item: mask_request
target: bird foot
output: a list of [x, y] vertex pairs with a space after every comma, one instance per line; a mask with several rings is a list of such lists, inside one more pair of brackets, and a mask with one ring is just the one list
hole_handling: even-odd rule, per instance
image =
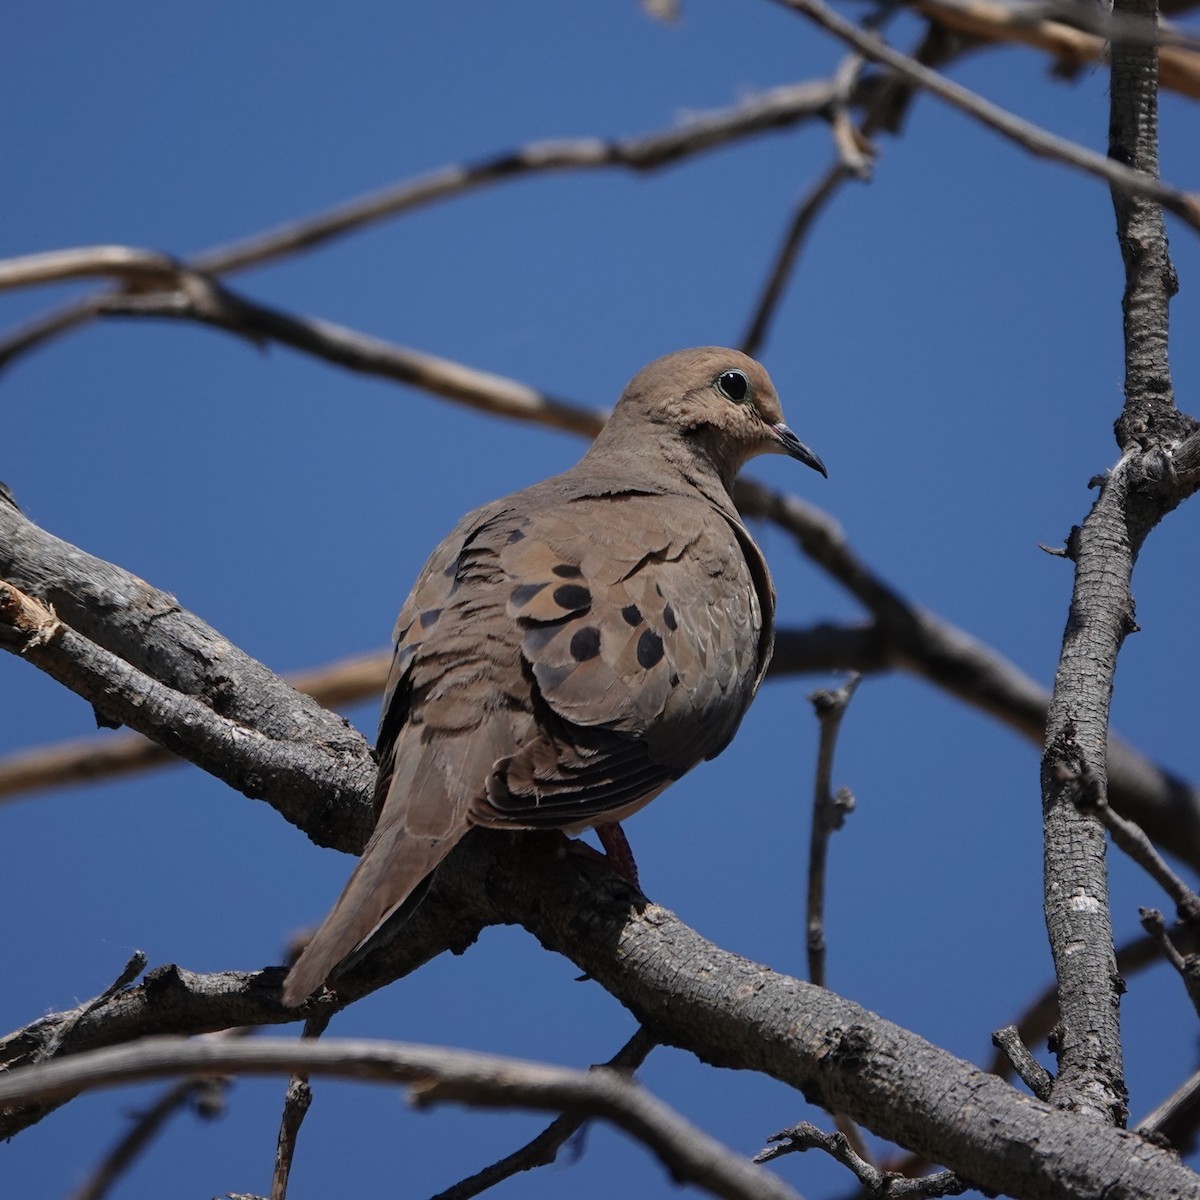
[[581, 840], [572, 839], [570, 844], [573, 851], [603, 863], [626, 880], [640, 891], [641, 887], [636, 863], [627, 839], [618, 822], [597, 824], [594, 828], [603, 848], [602, 853]]

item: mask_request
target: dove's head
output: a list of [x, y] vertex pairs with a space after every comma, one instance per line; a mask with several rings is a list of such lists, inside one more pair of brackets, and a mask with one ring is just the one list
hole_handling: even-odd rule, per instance
[[711, 463], [727, 486], [747, 460], [762, 453], [784, 453], [827, 475], [821, 459], [801, 441], [784, 422], [780, 402], [764, 366], [739, 351], [715, 347], [702, 347], [669, 354], [650, 363], [630, 381], [614, 414], [614, 423], [628, 436], [632, 424], [656, 430], [667, 441], [677, 439]]

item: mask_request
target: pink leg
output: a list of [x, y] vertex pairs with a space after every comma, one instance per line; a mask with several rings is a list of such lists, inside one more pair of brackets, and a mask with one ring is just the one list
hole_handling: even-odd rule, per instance
[[626, 837], [619, 823], [613, 822], [595, 825], [595, 830], [603, 848], [608, 862], [613, 869], [640, 890], [640, 884], [636, 862]]

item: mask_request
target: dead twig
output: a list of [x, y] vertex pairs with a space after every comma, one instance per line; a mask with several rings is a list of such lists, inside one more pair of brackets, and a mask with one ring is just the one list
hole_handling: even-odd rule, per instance
[[[532, 1140], [511, 1154], [434, 1196], [431, 1200], [469, 1200], [521, 1172], [554, 1163], [562, 1147], [582, 1130], [587, 1119], [575, 1114], [563, 1114]], [[642, 1027], [604, 1066], [626, 1072], [634, 1072], [658, 1043]]]

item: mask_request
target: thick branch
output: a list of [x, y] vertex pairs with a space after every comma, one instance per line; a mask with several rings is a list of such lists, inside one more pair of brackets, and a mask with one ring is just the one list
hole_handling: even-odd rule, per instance
[[[760, 1071], [802, 1090], [812, 1102], [849, 1114], [872, 1130], [950, 1167], [979, 1186], [1015, 1196], [1059, 1200], [1121, 1193], [1148, 1198], [1200, 1197], [1200, 1180], [1171, 1155], [1131, 1134], [1077, 1118], [1025, 1097], [1006, 1084], [841, 997], [737, 957], [709, 943], [657, 905], [631, 910], [629, 886], [597, 866], [563, 854], [559, 837], [478, 833], [466, 838], [441, 870], [431, 895], [400, 938], [343, 979], [346, 1000], [427, 959], [481, 924], [521, 921], [546, 948], [565, 955], [633, 1012], [653, 1035], [716, 1065]], [[254, 1020], [275, 1023], [295, 1018], [277, 1002], [282, 969], [251, 976], [197, 976], [166, 968], [84, 1016], [63, 1043], [71, 1053], [157, 1032], [192, 1032]], [[0, 1059], [16, 1067], [46, 1035], [47, 1020], [0, 1045]], [[4, 1131], [20, 1128], [22, 1114], [16, 1114]]]
[[[338, 770], [362, 773], [354, 788], [319, 799], [296, 795], [285, 815], [317, 842], [356, 852], [371, 820], [364, 798], [369, 794], [372, 771], [363, 741], [342, 720], [306, 699], [163, 593], [120, 568], [89, 555], [39, 529], [0, 496], [0, 574], [55, 607], [57, 615], [92, 639], [180, 692], [204, 699], [214, 710], [279, 741], [297, 740], [320, 748], [343, 767], [331, 771], [334, 782], [348, 778]], [[775, 674], [846, 669], [867, 673], [902, 667], [999, 719], [1040, 745], [1044, 737], [1048, 693], [1004, 658], [949, 623], [911, 603], [860, 560], [831, 516], [800, 500], [743, 479], [737, 491], [743, 513], [772, 520], [794, 536], [800, 549], [865, 605], [876, 621], [860, 628], [828, 625], [779, 632], [772, 669]], [[1186, 782], [1156, 766], [1114, 736], [1109, 749], [1110, 799], [1116, 809], [1138, 822], [1156, 842], [1187, 862], [1200, 867], [1200, 797]], [[137, 740], [112, 739], [113, 747], [84, 744], [63, 750], [63, 783], [163, 761], [155, 748]], [[36, 752], [11, 758], [0, 770], [0, 796], [24, 787], [48, 786], [59, 765]], [[1172, 460], [1176, 487], [1194, 487], [1200, 479], [1200, 439], [1181, 445]], [[335, 676], [322, 700], [331, 704], [362, 696], [358, 683]], [[295, 685], [301, 692], [317, 685], [297, 678]], [[369, 660], [358, 679], [372, 675]]]
[[318, 748], [295, 741], [276, 742], [261, 733], [215, 713], [208, 705], [158, 682], [62, 623], [47, 607], [0, 580], [0, 646], [25, 659], [92, 704], [107, 719], [137, 730], [253, 799], [267, 799], [280, 811], [292, 809], [296, 795], [320, 796], [339, 787], [341, 781], [329, 773], [337, 766]]
[[[318, 843], [357, 850], [370, 826], [374, 768], [365, 739], [342, 719], [300, 693], [178, 605], [178, 601], [131, 574], [50, 535], [26, 519], [14, 505], [0, 498], [0, 574], [16, 591], [53, 610], [53, 637], [43, 638], [36, 632], [42, 617], [27, 613], [24, 654], [92, 701], [113, 720], [124, 721], [213, 769], [245, 793], [266, 798]], [[194, 730], [172, 724], [187, 710], [199, 723]], [[287, 782], [269, 771], [256, 780], [268, 762], [284, 770]], [[151, 709], [137, 713], [138, 697], [153, 698]]]
[[[138, 734], [110, 734], [56, 743], [19, 752], [0, 758], [0, 800], [28, 795], [41, 790], [57, 788], [180, 763], [180, 759], [164, 747]], [[282, 676], [290, 686], [330, 709], [377, 696], [382, 692], [391, 659], [391, 651], [379, 651], [336, 661], [321, 668]]]

